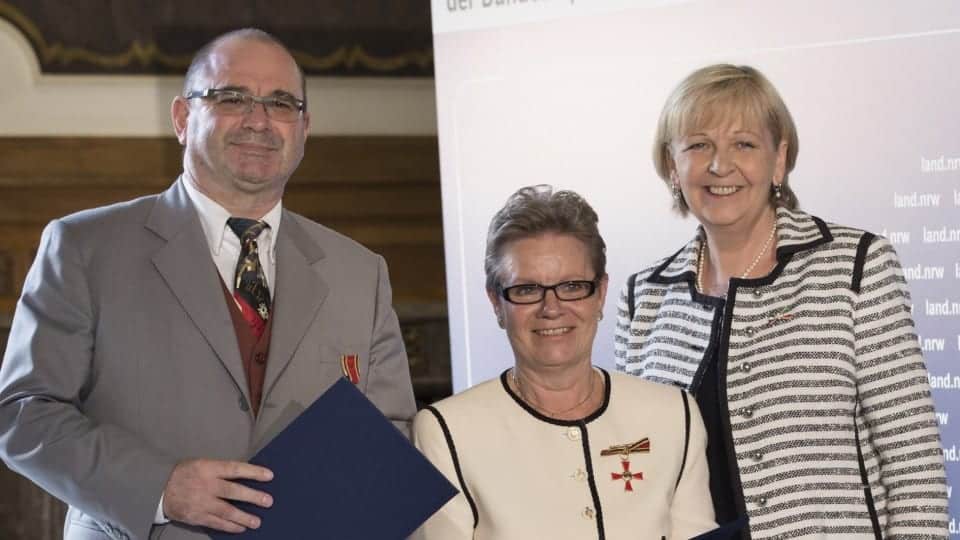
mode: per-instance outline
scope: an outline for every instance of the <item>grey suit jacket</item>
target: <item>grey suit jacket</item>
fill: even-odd
[[[0,455],[9,466],[70,505],[65,528],[65,540],[136,538],[190,539],[205,538],[201,531],[175,523],[151,526],[160,496],[175,463],[185,458],[248,459],[341,376],[340,355],[357,354],[360,359],[360,389],[406,434],[415,409],[409,373],[384,261],[352,240],[286,210],[276,240],[277,264],[272,337],[259,417],[252,415],[239,349],[218,275],[196,212],[179,180],[163,194],[79,213],[53,222],[44,231],[37,258],[28,275],[16,311],[0,376]]]

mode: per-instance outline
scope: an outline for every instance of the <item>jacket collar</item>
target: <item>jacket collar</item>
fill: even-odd
[[[796,253],[830,242],[834,239],[825,222],[818,218],[798,210],[790,210],[779,206],[776,210],[777,234],[777,260],[782,261]],[[696,275],[699,252],[702,243],[705,239],[703,225],[698,227],[696,236],[677,252],[668,258],[648,277],[647,281],[655,283],[673,283],[683,281],[694,280]]]
[[[203,233],[198,215],[186,191],[181,178],[159,196],[144,226],[166,241],[152,256],[153,263],[172,293],[221,361],[248,403],[250,399],[237,339],[223,295],[222,281],[212,261],[208,242]],[[298,216],[284,210],[281,218],[283,225],[276,236],[277,262],[277,280],[273,289],[274,309],[270,348],[264,382],[262,399],[265,404],[272,388],[297,351],[329,291],[320,267],[326,255],[317,239],[306,229]]]

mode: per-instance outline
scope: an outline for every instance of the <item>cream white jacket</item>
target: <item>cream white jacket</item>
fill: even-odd
[[[603,404],[597,412],[579,422],[549,419],[530,408],[508,388],[505,372],[499,379],[490,380],[420,412],[414,420],[414,443],[461,491],[413,535],[413,540],[478,540],[589,539],[614,540],[667,538],[684,540],[714,527],[705,456],[705,433],[696,403],[680,390],[620,374],[603,373],[607,385]],[[626,463],[620,455],[600,456],[607,447],[637,442],[647,438],[650,452],[629,454]],[[632,476],[629,490],[623,473],[629,470]]]

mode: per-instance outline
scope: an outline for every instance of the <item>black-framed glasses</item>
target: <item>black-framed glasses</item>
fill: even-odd
[[[217,114],[232,116],[241,116],[251,113],[255,104],[263,104],[268,118],[281,122],[296,122],[305,108],[305,102],[290,95],[274,95],[261,97],[252,95],[246,92],[231,89],[209,88],[208,89],[192,91],[183,96],[187,99],[201,98],[210,101]]]
[[[509,302],[522,305],[539,303],[544,300],[547,291],[551,289],[560,301],[575,301],[584,299],[593,295],[597,286],[597,279],[591,281],[587,280],[578,280],[566,281],[551,285],[529,284],[519,284],[499,289],[501,296]]]

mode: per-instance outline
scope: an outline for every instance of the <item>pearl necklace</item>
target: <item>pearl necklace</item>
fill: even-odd
[[[746,279],[757,265],[770,246],[776,234],[776,224],[775,222],[761,250],[755,257],[752,262],[740,276],[741,279]],[[699,292],[706,294],[702,282],[702,277],[704,273],[705,260],[706,256],[706,248],[707,242],[705,237],[700,246],[696,280],[696,285]]]
[[[517,373],[516,367],[511,372],[513,381],[522,400],[538,411],[545,413],[549,416],[555,418],[559,417],[576,409],[588,402],[594,393],[595,386],[593,375],[596,371],[591,368],[591,378],[589,391],[583,399],[571,407],[560,411],[554,411],[546,408],[530,399],[526,396]]]

